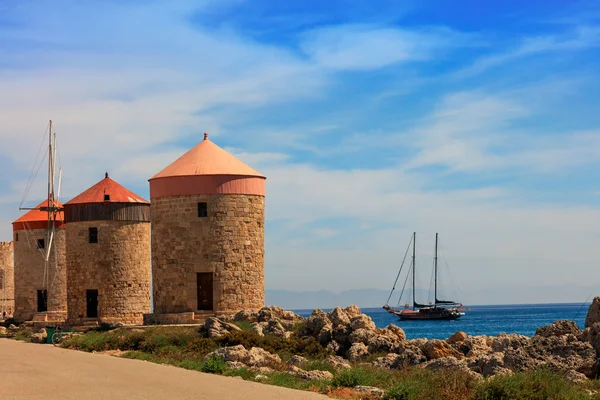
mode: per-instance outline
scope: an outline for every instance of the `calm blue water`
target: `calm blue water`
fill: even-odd
[[[391,323],[398,325],[405,331],[408,339],[420,338],[437,339],[445,339],[457,331],[463,331],[470,335],[497,335],[501,333],[516,333],[530,336],[534,334],[537,327],[547,325],[557,320],[564,319],[576,321],[579,326],[583,328],[589,304],[576,303],[578,304],[545,304],[509,305],[469,306],[470,311],[466,311],[466,315],[455,321],[400,321],[398,317],[380,308],[366,308],[361,311],[370,316],[378,327],[382,328]],[[310,316],[312,310],[294,310],[298,314],[305,317]]]

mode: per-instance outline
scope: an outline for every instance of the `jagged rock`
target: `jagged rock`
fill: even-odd
[[[350,323],[350,319],[346,312],[344,311],[339,307],[335,307],[334,309],[330,311],[327,315],[328,318],[331,322],[333,326],[342,325],[347,325]]]
[[[486,354],[492,353],[491,345],[490,347],[491,342],[487,336],[482,335],[480,336],[469,336],[462,342],[454,344],[458,346],[458,350],[462,352],[467,358],[471,358],[480,356]]]
[[[9,331],[13,331],[14,332],[18,331],[18,327],[13,324],[10,324],[8,328]]]
[[[344,369],[348,369],[352,368],[352,367],[349,361],[341,357],[332,355],[327,358],[327,361],[334,369],[339,370]]]
[[[588,380],[588,377],[582,373],[572,370],[567,370],[564,375],[564,378],[569,381],[573,383],[580,383]]]
[[[468,363],[468,367],[473,371],[481,374],[485,377],[491,376],[496,374],[505,372],[504,361],[504,353],[494,353],[487,355],[482,355],[473,360]]]
[[[523,335],[515,334],[500,334],[494,338],[493,342],[491,347],[494,352],[504,352],[508,350],[521,348],[528,344],[529,338]]]
[[[351,305],[343,309],[343,310],[347,315],[350,319],[357,316],[361,315],[361,311],[359,307],[355,305]]]
[[[448,344],[452,344],[460,342],[464,342],[467,337],[467,335],[466,333],[461,331],[457,331],[457,332],[450,336],[446,341]]]
[[[581,334],[581,330],[574,321],[564,320],[557,320],[550,325],[537,328],[535,335],[544,337],[559,336],[570,334],[577,335]]]
[[[390,353],[383,357],[377,358],[373,363],[373,365],[380,368],[393,369],[400,369],[409,366],[414,366],[423,363],[427,361],[426,357],[418,349],[414,350],[404,348],[401,354]]]
[[[361,359],[369,355],[368,349],[366,345],[362,343],[354,343],[350,348],[347,353],[347,358],[352,361],[356,361]]]
[[[244,364],[240,362],[236,361],[226,361],[226,365],[231,369],[237,370],[236,369],[246,368],[247,366]]]
[[[205,322],[204,328],[207,333],[207,337],[211,338],[223,336],[230,332],[242,330],[238,326],[221,320],[215,317],[208,317]]]
[[[409,347],[420,348],[427,342],[428,342],[428,340],[424,338],[416,338],[418,339],[413,339],[406,341],[405,345]]]
[[[368,345],[374,338],[375,340],[376,332],[365,329],[358,329],[350,333],[348,337],[348,341],[353,344],[356,343],[362,343]]]
[[[259,336],[262,337],[264,337],[263,326],[260,324],[254,324],[251,329],[251,330]]]
[[[349,339],[350,333],[351,335],[352,329],[347,325],[339,325],[335,327],[334,327],[332,332],[331,335],[332,339],[342,346],[345,346],[350,344]]]
[[[8,334],[8,329],[6,327],[2,326],[0,326],[0,336],[4,336]]]
[[[353,388],[356,391],[360,393],[364,393],[371,398],[378,398],[376,399],[382,398],[385,393],[382,389],[376,387],[368,386],[362,386],[360,385]]]
[[[30,339],[31,343],[46,343],[46,339],[47,335],[44,335],[40,333],[35,333],[31,335]]]
[[[332,329],[333,329],[331,324],[326,324],[317,335],[317,339],[321,345],[326,346],[332,339]]]
[[[547,337],[534,336],[525,350],[530,358],[541,360],[558,369],[565,370],[591,370],[596,358],[596,352],[590,343],[579,341],[575,335],[569,334],[561,336]]]
[[[453,357],[444,357],[429,361],[423,365],[423,369],[424,368],[435,371],[442,370],[455,370],[463,372],[468,375],[472,378],[478,380],[482,380],[483,378],[481,375],[475,372],[471,371],[465,363],[460,361]]]
[[[268,376],[260,374],[257,374],[254,378],[255,380],[260,381],[268,379]]]
[[[271,319],[273,320],[270,320],[265,328],[263,328],[263,333],[268,334],[266,333],[279,337],[283,337],[286,332],[285,328],[283,326],[280,322],[280,321],[276,319]]]
[[[278,320],[294,323],[292,322],[303,320],[304,318],[290,311],[285,310],[278,306],[268,306],[263,308],[257,313],[256,320],[259,322],[268,322],[275,319],[280,319]]]
[[[369,316],[362,314],[359,315],[354,317],[350,320],[350,325],[352,330],[365,329],[373,331],[377,328],[375,324]]]
[[[397,336],[385,335],[376,335],[368,340],[368,349],[371,354],[384,352],[388,353],[393,352],[397,352],[402,346],[402,342]]]
[[[308,360],[304,357],[297,355],[295,355],[291,357],[292,358],[288,361],[288,365],[290,365],[299,366],[308,362]]]
[[[261,348],[256,347],[252,347],[248,352],[247,359],[243,362],[250,366],[264,366],[276,364],[280,364],[282,359],[276,354],[272,354],[265,350]]]
[[[428,360],[432,360],[447,357],[462,358],[463,354],[458,351],[445,342],[437,339],[432,339],[424,344],[421,348]]]
[[[598,296],[593,299],[592,303],[588,309],[588,312],[586,316],[585,325],[586,328],[591,327],[596,323],[600,323],[600,296]]]
[[[261,366],[263,367],[252,367],[251,366],[250,371],[254,372],[258,374],[267,374],[275,372],[276,371],[272,368],[268,367]]]
[[[324,312],[319,309],[315,309],[312,313],[310,317],[307,319],[301,332],[301,336],[315,336],[319,334],[323,328],[327,325],[331,325],[331,323]]]
[[[310,380],[330,380],[333,378],[333,374],[328,371],[312,370],[314,371],[305,371],[295,366],[291,366],[288,372],[293,375],[301,379]]]
[[[583,339],[591,344],[598,354],[600,355],[600,323],[595,323],[590,327],[585,330],[583,335]]]
[[[510,349],[505,352],[503,360],[505,367],[513,371],[518,372],[532,370],[538,367],[542,362],[536,359],[531,359],[523,349]]]
[[[326,349],[336,354],[340,351],[341,348],[339,344],[335,341],[331,341],[326,347]]]
[[[205,358],[218,357],[222,359],[226,362],[238,362],[253,367],[260,367],[269,366],[282,363],[280,358],[277,354],[272,354],[261,348],[253,347],[248,351],[241,344],[236,346],[224,347],[216,350],[208,354]]]
[[[384,329],[379,332],[382,334],[388,336],[394,336],[398,338],[403,343],[406,339],[406,335],[404,331],[399,327],[393,324],[389,324],[389,325],[384,328]]]
[[[234,317],[234,321],[244,321],[252,323],[256,322],[258,313],[254,311],[246,310],[240,310]]]

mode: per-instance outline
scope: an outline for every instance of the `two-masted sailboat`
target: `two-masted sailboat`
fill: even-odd
[[[410,273],[412,276],[412,309],[408,303],[403,310],[394,309],[389,305],[389,301],[392,295],[399,277],[402,270],[408,249],[395,281],[394,286],[386,304],[383,308],[396,315],[402,320],[454,320],[459,318],[465,314],[460,309],[463,304],[450,300],[442,300],[438,299],[438,235],[436,232],[434,264],[434,302],[431,304],[423,304],[417,303],[416,298],[416,231],[412,236],[411,240],[412,244],[412,260]],[[404,287],[399,298],[401,299],[404,292]],[[407,281],[410,275],[407,275]]]

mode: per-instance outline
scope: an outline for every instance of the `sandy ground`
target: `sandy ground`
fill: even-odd
[[[16,399],[67,400],[125,399],[130,400],[147,399],[158,400],[167,399],[171,400],[204,399],[218,400],[257,399],[319,399],[323,400],[328,398],[319,394],[276,387],[233,378],[207,374],[136,360],[123,359],[102,354],[93,354],[57,348],[51,345],[30,344],[7,339],[0,339],[0,400]]]

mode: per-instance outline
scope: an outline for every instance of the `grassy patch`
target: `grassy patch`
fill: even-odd
[[[366,386],[375,386],[385,388],[388,386],[390,381],[394,379],[394,374],[392,371],[366,366],[358,366],[353,368],[341,370],[336,373],[332,381],[332,385],[336,387],[346,387],[351,388],[359,385]]]
[[[245,330],[250,331],[252,328],[254,324],[248,321],[232,321],[231,323],[237,326],[243,330]]]
[[[254,379],[257,374],[251,371],[247,368],[240,368],[238,369],[231,369],[224,372],[223,375],[228,376],[239,376],[243,378],[245,380],[254,380]]]
[[[295,389],[302,390],[309,390],[313,391],[326,392],[331,382],[325,381],[316,381],[304,380],[294,376],[288,373],[282,372],[276,372],[268,375],[267,379],[260,381],[268,384]]]

